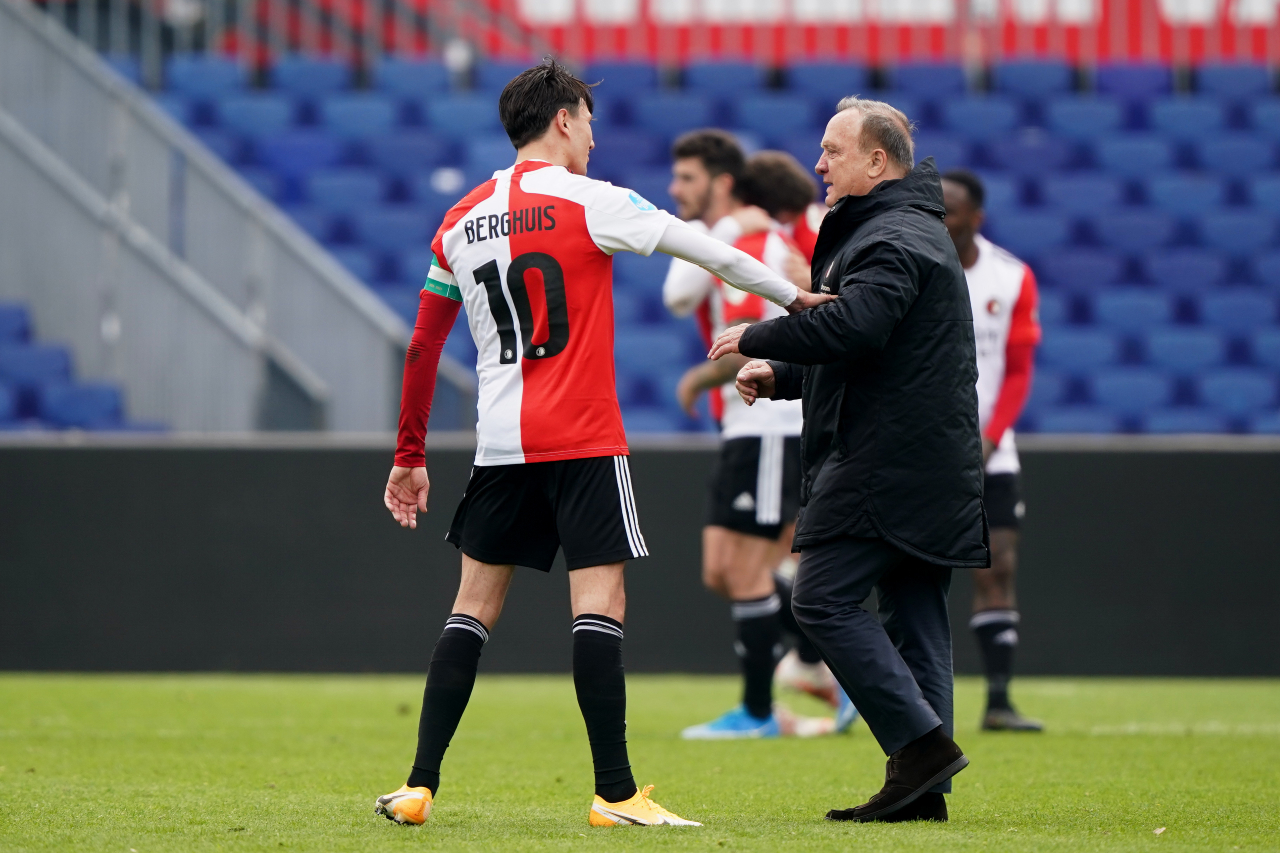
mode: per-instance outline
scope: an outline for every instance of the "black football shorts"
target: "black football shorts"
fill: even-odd
[[[724,527],[744,534],[776,540],[785,525],[794,521],[798,512],[801,475],[801,443],[799,437],[769,436],[735,438],[724,441],[710,481],[708,525]]]
[[[475,466],[446,538],[466,555],[485,563],[500,565],[515,564],[549,572],[559,547],[563,547],[568,570],[608,564],[648,555],[647,548],[639,528],[627,456],[612,456],[496,466]]]
[[[1003,528],[1019,529],[1025,512],[1025,505],[1021,497],[1020,476],[1015,473],[986,474],[984,484],[984,503],[990,529]]]

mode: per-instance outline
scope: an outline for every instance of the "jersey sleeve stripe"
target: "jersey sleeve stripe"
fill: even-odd
[[[437,258],[433,255],[431,267],[424,285],[424,289],[456,301],[462,302],[461,290],[457,287],[454,275],[450,272],[442,268]]]

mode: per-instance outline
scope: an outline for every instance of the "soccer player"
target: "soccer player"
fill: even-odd
[[[969,623],[981,649],[987,683],[987,705],[982,724],[983,730],[1042,731],[1042,723],[1020,716],[1010,701],[1009,690],[1020,619],[1016,603],[1015,582],[1018,534],[1025,507],[1020,495],[1020,466],[1012,427],[1022,412],[1031,384],[1035,349],[1041,338],[1037,306],[1037,287],[1033,271],[1022,261],[978,234],[984,219],[984,188],[979,178],[965,169],[944,173],[942,183],[946,213],[945,222],[965,272],[970,295],[977,348],[979,410],[985,466],[984,502],[990,528],[991,568],[974,571],[973,615]]]
[[[595,798],[588,817],[592,826],[695,825],[656,805],[634,782],[625,740],[625,685],[622,658],[625,560],[647,555],[630,486],[628,450],[614,385],[611,255],[616,251],[665,252],[707,267],[719,277],[796,311],[825,300],[786,282],[753,258],[694,231],[629,190],[585,178],[592,143],[592,89],[551,60],[515,76],[499,97],[499,114],[516,152],[515,163],[471,191],[448,212],[432,243],[434,256],[406,360],[397,451],[383,501],[400,525],[415,528],[417,512],[427,510],[428,487],[424,443],[439,359],[446,338],[463,304],[478,348],[477,460],[447,537],[463,552],[459,592],[429,664],[415,759],[405,786],[377,800],[376,811],[400,823],[425,823],[439,787],[441,761],[469,700],[484,643],[496,624],[517,564],[547,572],[561,546],[570,572],[574,683],[589,738],[595,774]]]

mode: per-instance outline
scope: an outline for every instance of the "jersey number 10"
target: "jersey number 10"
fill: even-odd
[[[520,322],[524,358],[533,360],[553,357],[565,350],[570,336],[563,270],[556,259],[544,253],[529,252],[517,256],[511,262],[506,273],[507,285]],[[514,321],[504,294],[496,260],[491,260],[474,270],[474,280],[486,290],[488,306],[496,324],[499,336],[501,365],[516,363],[516,339]],[[525,281],[525,273],[535,269],[541,272],[544,288],[548,334],[547,341],[534,346],[532,342],[535,327],[531,305]]]

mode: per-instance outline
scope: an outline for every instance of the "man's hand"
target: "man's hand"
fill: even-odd
[[[416,517],[419,510],[426,514],[429,488],[429,480],[425,467],[410,468],[398,466],[393,466],[384,495],[384,503],[400,526],[416,530]]]
[[[716,360],[726,355],[739,352],[738,346],[740,338],[748,326],[747,324],[730,326],[720,333],[713,343],[708,355],[709,359]]]
[[[812,293],[798,287],[796,299],[785,307],[789,314],[794,314],[806,309],[818,306],[834,300],[837,297],[833,294]]]
[[[995,450],[997,445],[992,440],[983,435],[982,440],[983,461],[985,465],[989,460]]]
[[[758,399],[767,399],[772,397],[775,391],[776,384],[773,369],[765,360],[753,360],[746,363],[739,371],[736,378],[736,389],[745,403],[750,407]]]
[[[772,228],[772,221],[768,213],[758,206],[749,205],[740,208],[731,215],[737,222],[744,236],[767,231]]]
[[[697,400],[703,389],[700,380],[700,365],[691,368],[683,374],[676,387],[676,398],[682,409],[692,418],[698,418],[698,413],[696,407]]]

